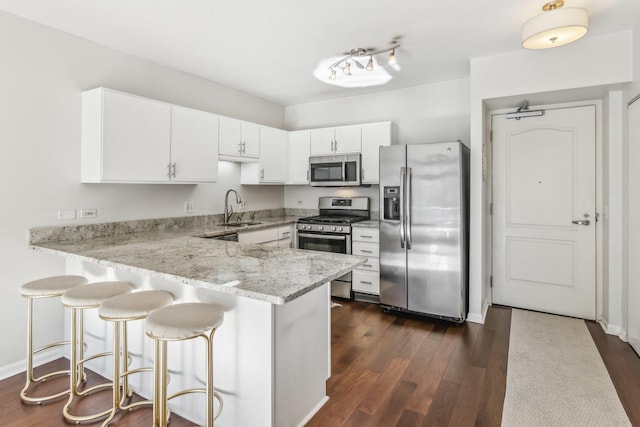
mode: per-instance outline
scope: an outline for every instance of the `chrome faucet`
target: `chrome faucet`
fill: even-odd
[[[235,193],[236,197],[236,203],[241,205],[242,201],[242,200],[239,194],[236,190],[232,189],[228,189],[226,193],[225,198],[224,219],[224,223],[228,223],[230,218],[233,213],[233,210],[231,206],[229,206],[228,199],[229,195],[231,192]]]

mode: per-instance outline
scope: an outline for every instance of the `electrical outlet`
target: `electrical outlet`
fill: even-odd
[[[84,219],[96,218],[97,216],[97,209],[82,209],[80,212],[80,217]]]
[[[185,202],[185,208],[184,206],[185,213],[193,213],[194,211],[194,202]]]
[[[58,219],[61,220],[72,220],[76,219],[76,210],[74,209],[62,209],[58,210]]]
[[[298,205],[302,205],[302,201],[300,200],[298,200],[297,203]]]

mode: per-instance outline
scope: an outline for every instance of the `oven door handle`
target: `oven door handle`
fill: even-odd
[[[298,233],[298,236],[301,237],[314,238],[318,238],[330,240],[346,240],[348,236],[344,235],[342,236],[328,235],[320,234],[316,234]]]

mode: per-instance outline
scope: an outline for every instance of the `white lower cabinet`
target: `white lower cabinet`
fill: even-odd
[[[353,271],[352,278],[352,290],[358,293],[362,293],[379,296],[379,230],[376,228],[354,226],[352,230],[352,254],[355,255],[367,257],[367,262]]]
[[[253,231],[241,232],[238,233],[238,243],[245,244],[262,244],[268,247],[291,248],[292,244],[293,226],[291,225],[271,227]]]

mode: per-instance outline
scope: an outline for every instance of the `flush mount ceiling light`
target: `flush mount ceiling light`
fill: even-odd
[[[401,46],[394,40],[391,47],[382,50],[371,48],[355,48],[346,53],[341,56],[324,59],[317,65],[313,72],[314,76],[318,79],[326,83],[347,88],[354,87],[367,87],[385,84],[392,79],[392,75],[382,66],[377,62],[376,55],[390,53],[386,60],[389,67],[396,71],[400,71],[400,67],[397,61],[395,54],[396,49]]]
[[[571,43],[583,37],[588,32],[588,15],[586,10],[581,8],[565,8],[561,9],[564,4],[564,0],[556,0],[542,6],[544,13],[529,20],[522,26],[522,44],[525,49],[543,49],[557,47]]]

